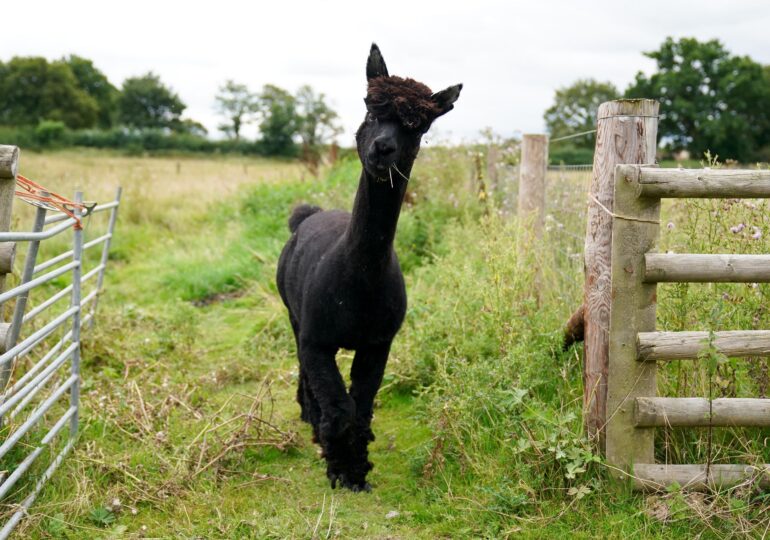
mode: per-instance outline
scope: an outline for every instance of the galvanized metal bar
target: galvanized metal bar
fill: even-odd
[[[73,250],[69,250],[36,266],[33,273],[36,274],[46,269],[72,257],[73,253]],[[83,250],[86,250],[110,238],[112,236],[108,233],[83,244]]]
[[[77,312],[72,316],[72,341],[79,343],[81,326],[81,282],[86,280],[85,276],[81,281],[83,248],[83,232],[81,227],[76,227],[73,236],[73,259],[79,263],[73,270],[72,283],[73,284],[71,302],[72,309],[77,308]],[[80,346],[74,349],[71,359],[71,371],[74,381],[71,387],[70,405],[76,409],[71,418],[70,429],[70,436],[73,440],[77,434],[79,421],[80,365]],[[80,203],[83,199],[81,191],[75,191],[75,202]],[[77,206],[74,213],[80,218],[81,210]]]
[[[25,323],[33,318],[49,307],[69,294],[72,289],[72,285],[69,285],[47,300],[28,312],[23,319],[23,323]],[[81,307],[84,306],[94,300],[98,291],[95,289],[85,297],[81,302]]]
[[[2,529],[0,529],[0,540],[6,540],[19,522],[26,514],[44,485],[48,481],[59,466],[65,457],[71,450],[75,442],[71,440],[57,456],[44,472],[36,484],[32,492],[22,503],[20,508],[11,517]]]
[[[35,267],[33,273],[36,274],[61,262],[72,258],[72,250],[70,250],[49,259]]]
[[[0,486],[0,499],[5,497],[18,480],[29,468],[35,460],[44,450],[72,417],[76,409],[71,406],[47,433],[41,441],[41,444],[34,449],[16,468],[13,472]]]
[[[42,367],[46,365],[51,358],[60,351],[64,344],[71,337],[71,332],[69,332],[60,340],[35,364],[18,380],[13,385],[7,392],[9,395],[14,393],[39,371]]]
[[[8,418],[13,419],[21,413],[29,403],[41,390],[47,386],[50,381],[54,376],[60,374],[56,371],[53,371],[46,376],[18,405],[8,413]]]
[[[26,241],[45,240],[53,237],[69,229],[72,225],[76,223],[74,219],[68,217],[67,220],[62,224],[47,230],[39,232],[0,232],[0,242],[15,241]]]
[[[99,274],[96,287],[97,297],[94,303],[93,307],[89,313],[91,315],[89,328],[93,326],[95,313],[98,305],[98,297],[101,293],[103,287],[104,275],[111,245],[111,240],[115,229],[120,202],[122,194],[122,188],[118,187],[116,191],[115,199],[112,204],[113,204],[108,224],[108,231],[109,237],[105,242],[102,249],[102,254],[100,263],[102,270]]]
[[[98,291],[94,289],[86,295],[81,301],[81,313],[83,313],[83,308],[96,299]],[[82,328],[82,319],[81,321],[81,330]],[[82,295],[82,290],[81,293]]]
[[[75,267],[79,262],[74,261],[59,268],[11,289],[1,294],[0,295],[0,304],[1,304],[8,300],[17,296],[66,273]]]
[[[105,265],[101,264],[91,270],[82,277],[81,282],[82,283],[90,279],[101,272],[105,267]]]
[[[8,417],[11,419],[15,418],[19,413],[21,413],[28,404],[49,382],[57,372],[53,371],[43,380],[12,410],[8,413]]]
[[[39,345],[42,340],[34,341],[30,341],[25,348],[19,351],[16,356],[16,360],[19,361],[29,353],[36,347]],[[65,334],[64,341],[71,335],[71,331],[67,331],[69,332]],[[56,327],[62,325],[64,321]],[[48,336],[43,337],[45,340]]]
[[[91,213],[92,214],[98,213],[104,211],[115,208],[119,205],[120,194],[119,194],[115,201],[96,206]],[[121,188],[119,186],[118,190],[120,193]]]
[[[55,403],[66,391],[71,389],[78,378],[74,375],[70,377],[61,385],[43,402],[34,410],[23,424],[6,439],[0,447],[0,458],[4,457],[19,440],[30,430]]]
[[[32,319],[49,307],[68,295],[72,289],[72,285],[69,285],[51,297],[28,312],[23,319],[23,323],[25,323]]]
[[[97,205],[88,216],[111,209],[117,206],[118,202],[114,201],[113,202]],[[61,214],[52,215],[46,219],[46,225],[47,225],[70,219],[66,214],[61,213]]]
[[[74,342],[62,353],[31,381],[17,392],[13,394],[4,402],[0,406],[0,416],[4,415],[17,403],[30,393],[34,389],[39,386],[42,386],[42,382],[47,379],[48,375],[53,374],[61,365],[65,363],[67,359],[80,344],[76,342]]]
[[[78,312],[80,308],[77,306],[69,309],[40,329],[29,336],[24,340],[0,356],[0,365],[7,363],[17,355],[23,351],[25,352],[33,347],[47,337],[67,320],[71,316]]]
[[[83,245],[83,249],[86,250],[107,240],[111,239],[111,233],[106,233],[101,236],[84,243]]]
[[[29,244],[20,282],[21,286],[12,289],[6,293],[7,297],[0,300],[0,307],[8,299],[18,295],[5,343],[1,344],[1,350],[7,350],[15,345],[20,334],[22,322],[28,298],[28,292],[32,287],[28,285],[32,279],[34,267],[39,249],[39,241],[34,241]],[[47,209],[38,207],[36,213],[32,232],[42,231]],[[0,388],[4,389],[11,374],[12,364],[6,364],[0,370]]]

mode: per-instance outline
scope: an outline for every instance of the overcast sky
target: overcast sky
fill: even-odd
[[[601,1],[469,2],[434,1],[326,2],[319,0],[184,2],[162,0],[122,2],[70,0],[62,1],[11,0],[4,2],[0,40],[0,59],[7,60],[16,55],[39,55],[54,59],[71,53],[90,58],[118,87],[126,77],[154,71],[189,105],[185,115],[201,122],[214,132],[219,121],[213,109],[213,98],[222,82],[231,78],[257,91],[266,82],[293,90],[306,83],[325,93],[341,117],[346,131],[340,142],[348,145],[364,113],[365,61],[371,41],[378,42],[391,74],[414,77],[436,91],[460,81],[465,87],[454,111],[436,122],[437,135],[458,140],[474,139],[486,125],[504,136],[544,130],[542,115],[552,101],[554,90],[586,76],[609,81],[624,90],[638,70],[650,71],[654,65],[641,52],[656,49],[667,36],[693,36],[702,40],[718,37],[731,51],[770,65],[770,0],[696,1]]]

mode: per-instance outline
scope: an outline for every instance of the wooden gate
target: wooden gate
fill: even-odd
[[[745,170],[667,169],[634,165],[618,165],[615,170],[615,194],[613,211],[604,210],[613,216],[611,299],[606,437],[606,460],[621,477],[632,478],[635,488],[659,488],[675,483],[694,489],[734,485],[756,475],[760,482],[770,483],[770,465],[670,465],[654,463],[654,427],[770,426],[770,399],[746,399],[664,398],[656,396],[656,362],[679,359],[697,359],[711,337],[708,332],[655,332],[657,282],[770,282],[770,255],[661,254],[653,252],[659,239],[660,198],[770,198],[770,171]],[[770,330],[715,332],[712,341],[714,347],[728,357],[753,356],[770,356]]]

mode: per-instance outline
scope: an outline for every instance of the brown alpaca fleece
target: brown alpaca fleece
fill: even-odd
[[[443,112],[432,97],[433,93],[429,87],[410,78],[403,78],[396,76],[383,76],[370,79],[368,87],[368,92],[365,102],[370,113],[379,119],[388,120],[397,120],[406,128],[412,130],[427,130],[434,119]]]

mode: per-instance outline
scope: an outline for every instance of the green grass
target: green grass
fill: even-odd
[[[768,523],[766,498],[754,490],[701,496],[673,492],[656,496],[634,494],[612,482],[582,431],[581,351],[561,352],[561,326],[581,298],[581,264],[550,247],[566,242],[554,228],[539,245],[524,245],[515,220],[499,214],[499,193],[479,202],[465,152],[438,148],[420,155],[400,224],[396,245],[406,273],[409,303],[405,324],[397,337],[375,411],[370,495],[329,489],[324,466],[294,400],[297,371],[294,342],[273,278],[290,208],[300,201],[349,209],[357,181],[358,163],[344,161],[319,180],[300,180],[297,170],[261,175],[222,195],[200,178],[185,192],[177,177],[156,196],[129,185],[96,327],[84,342],[82,426],[79,443],[19,529],[18,538],[465,538],[728,537],[760,535]],[[663,291],[659,325],[670,329],[719,324],[735,328],[768,327],[766,287]],[[723,234],[734,218],[766,226],[766,210],[742,207],[740,216],[724,212],[711,236],[699,231],[693,216],[708,216],[715,208],[669,208],[665,217],[676,223],[663,237],[664,245],[708,249],[735,248],[736,238]],[[756,394],[768,374],[751,374],[743,363],[719,365],[720,372],[698,372],[686,390],[675,385],[681,372],[661,373],[663,392],[704,390],[718,375],[744,392]],[[720,434],[725,458],[770,457],[765,441],[752,431]],[[660,444],[684,460],[703,459],[705,433],[676,434],[661,430]],[[121,160],[134,177],[171,179],[173,160]],[[766,238],[760,241],[741,238],[745,250],[770,250]],[[723,292],[732,298],[730,310],[714,314]],[[353,355],[343,350],[337,360],[347,373]],[[222,160],[217,165],[234,170],[243,164]],[[86,154],[89,164],[100,164],[98,155]],[[166,204],[171,214],[156,215]]]

